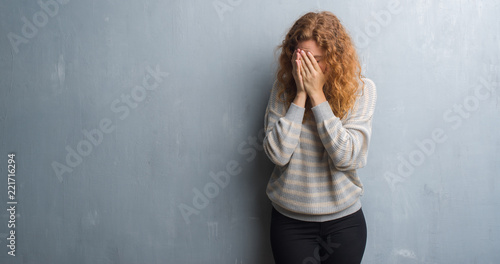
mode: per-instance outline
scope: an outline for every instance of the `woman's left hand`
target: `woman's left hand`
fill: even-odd
[[[317,102],[327,100],[324,97],[323,87],[326,81],[326,78],[318,64],[312,53],[310,52],[305,53],[305,51],[301,50],[301,69],[300,71],[302,76],[304,87],[306,91],[310,98]],[[315,105],[313,101],[314,106]]]

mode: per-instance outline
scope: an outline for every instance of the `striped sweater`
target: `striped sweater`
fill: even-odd
[[[374,81],[364,77],[365,85],[363,95],[357,98],[354,106],[343,119],[336,117],[327,101],[311,108],[313,115],[304,121],[305,108],[292,103],[286,111],[284,103],[278,101],[277,92],[277,81],[274,82],[265,114],[265,128],[266,134],[262,144],[266,154],[275,166],[267,186],[266,192],[274,208],[286,216],[303,221],[321,222],[336,219],[353,213],[361,208],[360,198],[363,193],[363,186],[355,170],[366,166],[372,127],[372,122],[377,96]]]

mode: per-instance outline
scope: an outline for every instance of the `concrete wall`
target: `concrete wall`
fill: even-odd
[[[266,106],[277,63],[273,53],[294,21],[308,11],[329,10],[338,16],[354,38],[362,61],[365,75],[377,84],[378,95],[368,165],[358,171],[365,186],[362,201],[368,227],[368,240],[363,263],[500,263],[500,180],[500,109],[499,104],[500,42],[499,3],[493,0],[475,1],[259,1],[237,0],[201,1],[145,1],[5,0],[0,5],[0,105],[1,201],[4,208],[0,214],[0,263],[273,263],[269,240],[270,204],[264,190],[273,167],[260,147]],[[8,153],[15,153],[15,197],[8,199]],[[13,240],[15,244],[15,258],[7,254]],[[7,226],[12,218],[16,228]]]

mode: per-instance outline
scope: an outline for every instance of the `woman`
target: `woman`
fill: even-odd
[[[367,233],[365,220],[361,207],[360,197],[363,193],[363,186],[355,170],[366,166],[376,97],[375,83],[361,75],[361,69],[356,52],[350,37],[336,16],[328,11],[318,13],[307,13],[295,22],[281,45],[280,63],[265,114],[265,126],[266,134],[263,144],[266,155],[276,165],[267,186],[267,194],[273,205],[270,230],[272,251],[277,264],[312,263],[360,263],[365,249]]]

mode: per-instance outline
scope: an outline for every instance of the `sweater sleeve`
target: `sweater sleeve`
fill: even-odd
[[[372,120],[375,108],[377,97],[375,84],[370,79],[364,78],[365,84],[363,95],[357,98],[351,113],[342,125],[341,119],[335,116],[327,100],[326,101],[312,108],[313,113],[315,117],[318,131],[321,140],[336,168],[341,171],[353,170],[364,167],[367,162],[367,157],[372,128]]]
[[[284,166],[289,163],[290,159],[298,144],[302,127],[302,122],[305,112],[305,108],[304,108],[292,103],[287,111],[284,115],[279,113],[284,113],[284,104],[278,101],[276,85],[273,86],[265,114],[264,127],[266,134],[263,143],[264,150],[269,159],[275,164],[280,166]]]

